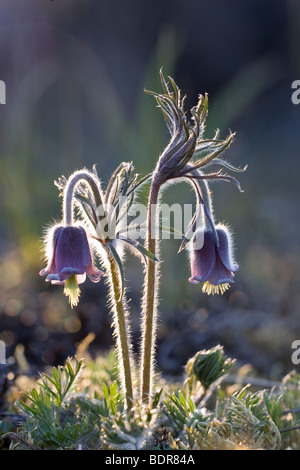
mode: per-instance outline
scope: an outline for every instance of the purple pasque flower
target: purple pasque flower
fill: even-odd
[[[72,307],[78,303],[80,291],[78,284],[82,284],[86,278],[86,273],[93,282],[99,282],[104,273],[96,268],[93,264],[90,248],[85,229],[80,226],[57,226],[49,233],[46,248],[47,250],[48,266],[40,271],[40,276],[47,276],[45,281],[49,281],[53,284],[65,285],[64,293],[68,296]]]
[[[231,236],[228,230],[225,226],[219,225],[215,228],[215,234],[212,229],[207,228],[204,232],[203,245],[200,249],[191,250],[191,276],[188,281],[193,284],[197,284],[203,282],[203,286],[202,291],[208,294],[222,294],[229,288],[234,276],[234,272],[238,270],[239,266],[233,261]]]

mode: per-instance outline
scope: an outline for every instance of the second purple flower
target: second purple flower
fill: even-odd
[[[212,230],[208,229],[204,230],[203,245],[200,249],[191,250],[191,276],[188,281],[193,284],[197,284],[203,282],[203,286],[202,291],[208,294],[223,294],[229,288],[234,276],[234,272],[238,270],[238,265],[234,262],[232,252],[232,245],[230,235],[227,229],[222,226],[216,227],[216,233],[215,235]],[[218,242],[215,239],[217,234]]]

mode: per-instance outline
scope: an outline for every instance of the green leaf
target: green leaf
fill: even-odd
[[[120,239],[123,241],[124,241],[129,244],[140,252],[144,257],[144,258],[147,257],[153,261],[159,262],[159,260],[149,251],[142,245],[138,242],[134,240],[123,238]]]
[[[245,165],[244,168],[238,168],[233,165],[232,164],[227,162],[220,158],[216,158],[210,163],[214,164],[218,164],[225,167],[226,168],[234,172],[244,172],[247,170],[248,166],[249,165]]]
[[[73,381],[75,377],[75,375],[72,368],[71,363],[70,365],[69,361],[66,361],[66,366],[68,370],[71,380]],[[75,368],[78,369],[78,366]]]

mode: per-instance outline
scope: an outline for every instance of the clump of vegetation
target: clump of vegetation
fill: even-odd
[[[70,450],[74,449],[141,450],[176,450],[289,449],[300,450],[300,376],[293,371],[271,390],[258,390],[251,382],[245,386],[237,385],[234,393],[225,378],[235,362],[226,357],[222,349],[218,347],[198,354],[202,356],[202,382],[189,366],[187,374],[181,384],[166,383],[162,377],[156,379],[155,390],[149,405],[136,401],[128,412],[116,370],[114,353],[93,360],[87,357],[85,361],[75,358],[67,360],[63,367],[53,368],[51,373],[44,373],[29,393],[24,393],[13,409],[19,413],[20,422],[15,430],[7,432],[7,426],[1,423],[1,442],[12,450],[31,449],[51,449]],[[238,371],[236,377],[238,383]]]

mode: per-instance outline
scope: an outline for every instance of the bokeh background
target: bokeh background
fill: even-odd
[[[33,370],[42,370],[44,366],[63,364],[90,331],[96,335],[89,348],[92,355],[100,354],[113,346],[106,285],[83,284],[80,304],[72,311],[60,287],[47,285],[37,274],[44,265],[41,254],[41,239],[45,225],[61,216],[61,201],[53,181],[62,174],[67,176],[77,169],[95,164],[103,182],[107,182],[111,173],[121,161],[134,161],[137,172],[143,175],[152,170],[169,137],[161,114],[152,97],[144,93],[144,88],[160,91],[159,70],[173,77],[187,97],[186,110],[195,105],[199,93],[209,93],[209,112],[206,135],[211,136],[218,127],[223,138],[231,130],[237,132],[236,140],[225,157],[236,166],[249,165],[248,171],[238,176],[245,192],[241,194],[231,185],[222,182],[212,186],[216,218],[229,224],[235,233],[236,255],[240,268],[232,289],[221,297],[208,297],[201,293],[201,287],[188,284],[189,267],[185,253],[177,254],[178,240],[164,241],[162,245],[162,275],[157,364],[165,374],[180,374],[187,359],[201,349],[221,344],[227,353],[241,364],[250,363],[259,374],[270,379],[278,378],[296,366],[291,363],[292,341],[300,338],[299,239],[300,107],[291,103],[292,82],[300,78],[300,2],[296,0],[209,0],[171,0],[143,2],[134,0],[0,0],[0,79],[6,82],[6,105],[0,105],[0,336],[6,345],[9,365],[24,360]],[[140,300],[143,270],[138,259],[128,256],[126,274],[132,309],[132,325],[137,353],[140,335]],[[193,195],[188,186],[179,185],[164,192],[164,202],[193,202]]]

